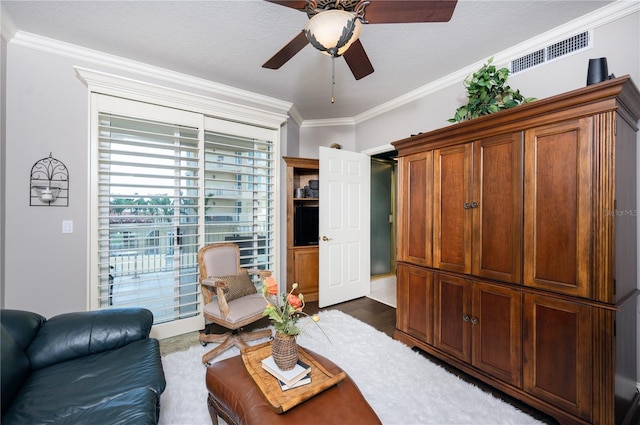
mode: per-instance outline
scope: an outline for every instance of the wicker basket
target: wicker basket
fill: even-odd
[[[292,370],[298,361],[298,348],[295,336],[287,335],[276,331],[272,346],[272,356],[277,366],[282,370]]]

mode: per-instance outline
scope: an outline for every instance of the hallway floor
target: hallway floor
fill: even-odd
[[[396,275],[388,275],[390,276],[376,277],[372,278],[370,286],[370,293],[368,297],[374,300],[395,308],[396,306]]]

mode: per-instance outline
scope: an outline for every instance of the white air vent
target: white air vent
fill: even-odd
[[[542,49],[537,51],[521,57],[512,61],[511,64],[511,72],[516,73],[540,64],[544,63],[545,59],[545,51],[546,50]]]
[[[566,55],[591,47],[592,39],[591,34],[588,30],[584,32],[541,49],[511,61],[510,65],[511,73],[514,74],[522,71],[559,58]]]

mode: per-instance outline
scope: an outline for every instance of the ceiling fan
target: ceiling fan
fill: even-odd
[[[306,13],[312,23],[313,18],[324,13],[337,10],[352,12],[353,20],[345,26],[340,43],[342,48],[335,51],[328,51],[313,38],[306,27],[279,51],[262,65],[263,68],[278,69],[294,56],[309,43],[333,57],[343,56],[354,76],[358,80],[374,72],[373,67],[358,36],[361,24],[409,23],[428,22],[446,22],[451,19],[457,0],[266,0],[266,1],[295,9]],[[356,37],[351,37],[354,32]]]

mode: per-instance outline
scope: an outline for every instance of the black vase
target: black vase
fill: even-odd
[[[608,72],[607,59],[604,57],[600,58],[590,59],[589,62],[587,77],[587,86],[598,83],[604,81],[608,79]]]

